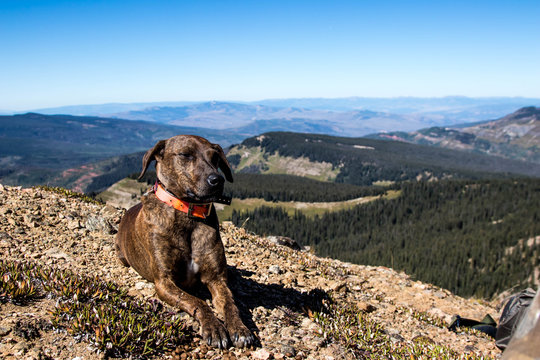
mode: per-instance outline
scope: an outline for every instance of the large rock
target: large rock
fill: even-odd
[[[276,245],[279,245],[286,246],[294,250],[302,250],[302,248],[298,243],[298,242],[291,238],[283,236],[268,236],[266,239],[270,242]]]

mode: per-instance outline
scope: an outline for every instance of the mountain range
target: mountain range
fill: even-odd
[[[379,133],[368,137],[373,138],[402,141],[418,144],[429,145],[451,149],[463,150],[473,152],[499,156],[511,159],[540,163],[540,107],[525,107],[513,113],[496,120],[448,127],[432,127],[412,132],[401,132]]]
[[[196,134],[206,137],[212,141],[225,145],[240,141],[243,137],[231,132],[184,127],[139,121],[134,121],[96,117],[85,117],[65,115],[47,115],[31,113],[7,116],[0,116],[0,182],[27,186],[37,184],[47,184],[73,187],[86,192],[86,187],[78,187],[74,185],[79,176],[95,178],[106,173],[117,172],[120,164],[126,163],[126,159],[114,159],[119,156],[147,150],[159,140],[179,134]],[[127,175],[123,173],[120,178],[116,178],[113,182]],[[139,156],[137,163],[141,162]]]
[[[295,108],[288,109],[257,105],[218,103],[205,103],[171,109],[184,109],[184,116],[192,120],[183,123],[203,126],[194,119],[204,113],[212,127],[187,127],[152,121],[137,121],[113,118],[52,115],[29,113],[0,117],[0,182],[21,185],[47,184],[72,188],[84,192],[99,191],[133,172],[138,171],[141,156],[135,153],[146,150],[158,140],[181,134],[198,134],[224,146],[239,143],[249,137],[270,131],[273,139],[281,138],[290,140],[289,149],[298,148],[298,142],[308,145],[305,139],[314,136],[273,133],[285,129],[306,133],[335,135],[347,130],[348,137],[364,125],[364,130],[374,128],[377,122],[399,124],[400,116],[370,111],[336,112]],[[396,139],[412,143],[403,145],[390,145],[388,141],[368,145],[366,139],[324,136],[309,144],[302,156],[313,156],[307,152],[337,154],[341,151],[341,155],[329,161],[330,169],[322,170],[322,175],[314,177],[320,180],[353,179],[346,171],[363,175],[354,181],[362,180],[364,185],[383,180],[394,181],[403,175],[407,178],[437,176],[467,172],[506,172],[537,177],[538,151],[538,108],[528,107],[498,120],[452,127],[433,127],[416,132],[388,132],[372,136],[385,140]],[[285,161],[288,168],[295,167],[307,174],[314,171],[313,164],[304,165]],[[243,123],[247,125],[224,129],[219,128],[223,116],[231,119],[230,126]],[[254,118],[275,114],[279,119],[249,121]],[[380,149],[387,149],[385,155],[378,160],[372,157],[373,153],[381,155]],[[345,168],[343,159],[353,159],[357,154],[361,161],[349,161]],[[274,155],[274,150],[257,155],[268,158]],[[435,149],[424,145],[446,146],[453,149]],[[454,150],[468,150],[477,154],[465,155]],[[501,160],[501,156],[526,162]],[[320,120],[324,113],[331,120]],[[438,139],[432,134],[441,134]],[[353,115],[355,120],[347,122]],[[497,157],[479,155],[483,153]],[[283,118],[288,113],[291,118]],[[262,165],[256,165],[251,171]]]
[[[290,107],[273,107],[269,106],[219,102],[209,102],[179,107],[154,107],[109,115],[124,119],[141,120],[181,126],[193,126],[217,129],[226,129],[250,136],[273,130],[278,131],[298,131],[298,125],[310,132],[337,135],[359,136],[378,131],[396,129],[417,129],[426,124],[435,124],[431,119],[427,119],[420,115],[403,114],[399,115],[383,112],[376,112],[368,110],[357,110],[341,112]]]
[[[230,129],[247,137],[270,131],[303,131],[341,136],[362,136],[383,131],[413,131],[421,128],[437,126],[446,126],[498,118],[525,106],[540,105],[540,99],[500,97],[496,98],[472,98],[456,96],[439,98],[417,98],[409,97],[387,98],[362,98],[358,97],[327,99],[314,98],[298,99],[276,99],[251,102],[174,102],[86,105],[71,106],[33,110],[38,113],[51,114],[87,115],[127,119],[152,121],[166,124],[217,129]]]
[[[422,179],[427,180],[450,178],[474,178],[522,176],[540,177],[540,164],[536,164],[477,153],[402,142],[363,138],[351,138],[312,134],[273,132],[246,139],[240,144],[232,147],[228,153],[229,162],[233,165],[236,171],[252,173],[271,174],[285,174],[310,177],[319,180],[340,182],[358,185],[368,186],[383,182],[388,183]]]
[[[461,118],[460,114],[471,113],[483,119],[499,117],[511,112],[518,108],[530,105],[540,105],[540,99],[536,98],[512,97],[480,97],[448,96],[444,97],[423,98],[417,97],[374,98],[364,97],[326,98],[296,98],[268,99],[248,102],[244,101],[225,101],[231,103],[237,103],[251,105],[261,105],[285,108],[289,107],[335,111],[369,110],[402,114],[407,113],[432,113],[443,112],[454,113]],[[114,103],[83,105],[78,105],[33,109],[28,109],[28,111],[46,114],[95,115],[103,116],[109,114],[143,109],[153,107],[177,107],[200,103],[205,101],[164,101],[162,102]],[[8,113],[7,109],[1,111]]]

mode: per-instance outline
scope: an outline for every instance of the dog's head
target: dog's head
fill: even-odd
[[[229,164],[223,151],[219,145],[211,143],[202,137],[189,135],[180,135],[164,140],[160,140],[150,149],[146,153],[143,158],[142,171],[138,178],[142,178],[151,162],[156,160],[156,171],[158,179],[168,190],[181,199],[199,203],[212,202],[222,195],[225,179],[217,169],[221,169],[229,183],[233,181],[232,173]]]

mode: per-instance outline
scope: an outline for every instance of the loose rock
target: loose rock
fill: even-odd
[[[472,351],[485,357],[495,357],[501,354],[491,340],[466,333],[457,334],[419,319],[412,314],[425,314],[444,321],[449,314],[459,314],[463,317],[479,319],[490,313],[497,321],[498,311],[491,304],[458,297],[443,289],[413,281],[407,275],[388,268],[350,264],[330,259],[320,258],[306,251],[298,251],[282,245],[270,238],[262,238],[225,222],[220,229],[229,266],[229,283],[246,323],[260,341],[260,347],[253,350],[231,348],[228,352],[204,347],[198,336],[198,323],[185,314],[187,329],[194,337],[194,341],[182,346],[180,351],[155,358],[192,359],[199,358],[222,359],[349,359],[351,353],[340,343],[327,341],[314,319],[316,313],[323,310],[325,302],[331,297],[338,307],[344,308],[354,306],[367,317],[381,326],[395,342],[411,343],[417,335],[416,341],[429,339],[436,344],[449,347],[460,354]],[[131,268],[120,265],[116,259],[114,234],[124,211],[110,206],[100,206],[40,189],[24,189],[2,186],[0,190],[0,244],[3,259],[9,261],[33,261],[70,270],[83,276],[96,275],[105,280],[119,284],[134,296],[141,298],[156,298],[154,286],[146,281]],[[41,299],[35,303],[22,306],[0,303],[0,357],[11,360],[39,355],[45,358],[98,360],[103,356],[83,340],[78,342],[69,334],[39,327],[39,335],[32,340],[24,340],[11,330],[17,320],[48,319],[48,311],[54,307],[54,299]],[[15,344],[19,355],[14,355]],[[168,308],[174,313],[179,313],[176,309]]]

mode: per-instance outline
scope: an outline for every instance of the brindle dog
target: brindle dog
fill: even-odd
[[[125,266],[131,266],[147,280],[154,283],[158,298],[188,313],[199,321],[202,337],[210,345],[220,348],[226,348],[232,344],[236,347],[247,347],[254,344],[255,338],[241,320],[231,292],[227,285],[227,270],[224,249],[220,236],[218,219],[213,204],[206,219],[195,218],[170,206],[158,199],[155,193],[151,192],[142,197],[141,202],[128,210],[122,219],[116,239],[116,248],[119,259]],[[216,202],[222,195],[225,179],[217,172],[220,168],[228,181],[233,182],[231,170],[221,147],[201,137],[181,135],[157,142],[153,148],[147,151],[143,158],[141,178],[145,173],[150,163],[155,160],[158,180],[169,193],[187,202],[199,204]],[[186,292],[198,279],[209,288],[215,308],[224,319],[224,323],[217,319],[208,305],[202,300]]]

